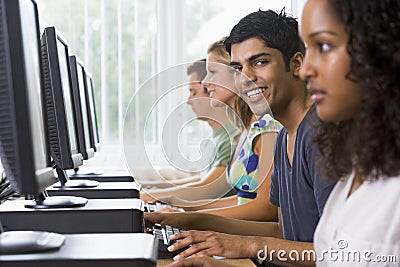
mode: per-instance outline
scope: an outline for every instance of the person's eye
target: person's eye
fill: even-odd
[[[242,68],[240,65],[231,65],[231,68],[236,72],[241,72]]]
[[[323,53],[330,51],[332,47],[330,44],[326,43],[320,43],[318,44],[319,50],[322,54]]]
[[[269,61],[267,60],[260,60],[262,59],[258,60],[254,62],[254,66],[257,67],[258,65],[258,67],[266,65]]]

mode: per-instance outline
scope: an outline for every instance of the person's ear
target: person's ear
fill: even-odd
[[[292,57],[290,60],[289,67],[290,65],[290,70],[294,76],[299,77],[299,75],[300,69],[302,65],[304,60],[304,56],[303,53],[299,52],[296,52]]]

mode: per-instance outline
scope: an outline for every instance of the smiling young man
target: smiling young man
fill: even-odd
[[[312,250],[313,235],[327,199],[334,185],[334,181],[327,181],[324,172],[324,166],[319,161],[319,151],[312,139],[315,133],[314,126],[319,123],[305,84],[299,77],[300,68],[303,62],[304,45],[300,40],[298,35],[297,22],[292,18],[269,11],[260,11],[251,14],[241,20],[232,30],[226,44],[227,50],[231,52],[231,65],[237,72],[238,87],[243,97],[253,109],[262,110],[265,106],[266,99],[274,116],[284,127],[278,135],[275,146],[274,163],[274,169],[271,180],[270,202],[279,208],[279,221],[277,227],[270,233],[281,235],[284,240],[275,240],[273,249],[286,249],[295,250],[300,253],[304,250]]]
[[[183,258],[193,255],[217,255],[229,258],[256,258],[262,256],[265,260],[278,265],[313,265],[313,235],[326,201],[335,182],[325,180],[324,167],[320,161],[317,145],[312,141],[315,131],[313,127],[318,121],[305,82],[300,79],[299,75],[305,48],[298,35],[298,25],[296,20],[283,12],[278,14],[270,10],[251,13],[242,19],[232,30],[226,41],[226,48],[231,54],[231,66],[237,71],[236,80],[238,89],[255,113],[259,114],[268,110],[264,100],[266,99],[274,116],[284,127],[279,133],[275,143],[274,166],[271,182],[270,202],[279,208],[279,222],[252,222],[220,218],[212,218],[214,226],[213,230],[221,233],[206,231],[190,231],[176,235],[174,239],[183,239],[171,246],[171,251],[192,244],[190,248],[180,254],[177,258]],[[211,259],[193,257],[173,264],[173,266],[199,266],[203,263],[207,266],[223,266],[221,262],[215,262]],[[157,217],[158,222],[172,224],[171,217]],[[196,220],[187,223],[187,228],[196,228]],[[212,219],[203,215],[198,221]],[[173,219],[178,221],[183,214]]]

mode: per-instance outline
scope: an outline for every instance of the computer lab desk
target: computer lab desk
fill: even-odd
[[[156,267],[157,248],[158,244],[151,235],[140,233],[117,233],[113,234],[79,234],[65,235],[66,238],[64,243],[59,250],[34,253],[9,255],[0,255],[0,266],[9,267],[30,267],[34,266],[47,267],[51,267],[55,266],[60,267]]]
[[[29,267],[33,266],[50,267],[56,266],[61,267],[106,267],[110,266],[115,267],[159,267],[166,266],[174,261],[171,259],[162,259],[156,260],[157,250],[157,244],[151,235],[139,233],[123,234],[85,234],[65,235],[66,239],[64,245],[58,250],[38,253],[14,255],[0,255],[0,265],[6,267]],[[256,266],[248,259],[237,259],[235,260],[227,259],[223,261],[233,264],[234,266],[252,267]]]
[[[231,264],[235,266],[248,267],[255,267],[255,264],[249,259],[225,259],[223,261]],[[163,267],[173,262],[173,260],[171,259],[158,259],[157,262],[157,267]]]

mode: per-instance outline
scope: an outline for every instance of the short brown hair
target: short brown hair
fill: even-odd
[[[205,77],[206,75],[206,59],[204,58],[201,59],[197,60],[187,67],[187,75],[191,75],[194,73],[196,73],[200,83]]]

